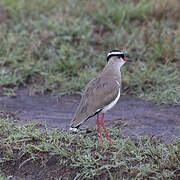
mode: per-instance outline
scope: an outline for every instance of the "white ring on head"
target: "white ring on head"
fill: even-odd
[[[108,53],[107,57],[111,55],[120,55],[125,53],[121,52],[111,52],[109,53]]]

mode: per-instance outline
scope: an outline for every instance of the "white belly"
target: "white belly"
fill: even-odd
[[[109,104],[104,107],[102,111],[102,113],[104,113],[113,107],[118,101],[120,97],[120,89],[119,87],[119,91],[117,96],[116,99]]]

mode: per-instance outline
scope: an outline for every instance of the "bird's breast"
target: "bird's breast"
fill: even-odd
[[[120,87],[117,95],[117,96],[111,103],[107,105],[103,108],[102,113],[104,113],[112,108],[118,101],[120,97]]]

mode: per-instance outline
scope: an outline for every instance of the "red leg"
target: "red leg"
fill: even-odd
[[[110,142],[111,144],[112,142],[112,141],[104,125],[103,121],[104,117],[104,113],[102,114],[101,123],[106,134]]]
[[[101,142],[102,146],[103,144],[103,140],[102,139],[100,127],[99,120],[99,114],[97,114],[97,123],[99,131]]]

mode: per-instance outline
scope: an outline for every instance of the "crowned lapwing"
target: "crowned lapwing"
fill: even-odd
[[[104,113],[110,109],[116,104],[120,97],[121,81],[121,74],[120,69],[126,61],[130,61],[131,60],[127,58],[122,51],[116,50],[111,50],[107,55],[107,63],[102,72],[95,78],[88,83],[83,94],[79,105],[71,122],[70,126],[70,130],[75,131],[77,131],[80,125],[84,122],[88,120],[92,117],[96,115],[97,115],[97,124],[99,131],[101,142],[102,145],[103,143],[99,120],[99,114],[102,113],[101,121],[100,121],[103,128],[111,144],[113,142],[112,141],[104,125],[103,121],[104,117]]]

